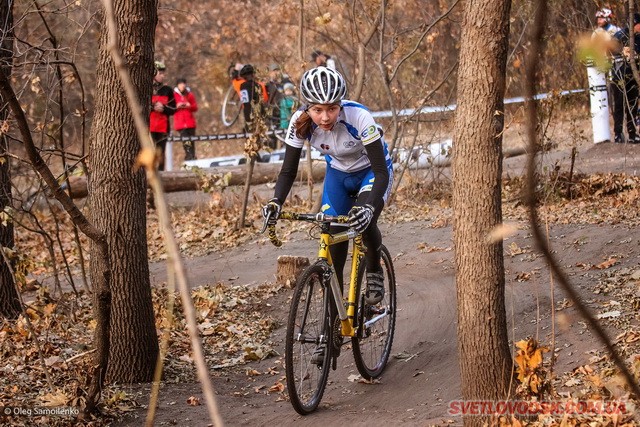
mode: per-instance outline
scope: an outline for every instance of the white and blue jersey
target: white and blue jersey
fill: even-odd
[[[285,143],[297,148],[303,148],[305,139],[309,140],[311,145],[324,155],[329,167],[336,170],[347,173],[361,171],[371,165],[364,146],[381,138],[380,129],[367,109],[363,105],[353,101],[343,100],[341,104],[341,110],[337,121],[332,130],[326,131],[314,124],[312,134],[304,139],[296,137],[295,122],[302,113],[301,109],[292,116],[286,138]],[[382,140],[385,152],[385,159],[389,167],[391,162],[386,143]]]
[[[389,154],[387,145],[382,136],[380,128],[375,122],[369,111],[362,105],[353,101],[343,100],[337,122],[329,132],[313,124],[311,135],[301,139],[296,134],[295,123],[304,110],[299,110],[292,116],[285,143],[292,147],[301,149],[308,138],[312,147],[324,154],[327,164],[327,168],[323,193],[322,212],[332,215],[344,215],[348,213],[358,195],[363,192],[372,191],[375,178],[365,146],[376,141],[380,140],[383,149],[385,165],[389,175],[388,184],[381,195],[382,203],[386,202],[391,189],[393,176],[392,160]]]

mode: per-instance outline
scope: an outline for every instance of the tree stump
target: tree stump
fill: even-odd
[[[305,268],[311,264],[307,257],[303,257],[286,255],[282,255],[277,258],[277,262],[276,283],[284,286],[288,288],[295,288],[298,277]]]

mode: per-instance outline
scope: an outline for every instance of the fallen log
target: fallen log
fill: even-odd
[[[196,171],[188,170],[160,172],[160,176],[165,192],[194,191],[199,191],[207,188],[212,189],[218,187],[244,185],[247,171],[246,165],[231,166],[199,169]],[[276,181],[282,164],[278,163],[256,163],[250,185],[257,185]],[[83,198],[87,196],[87,184],[85,176],[71,176],[70,181],[70,197],[75,198]],[[314,161],[312,173],[314,182],[319,182],[324,179],[326,164],[323,160],[319,162]],[[450,156],[431,164],[411,166],[409,168],[448,167],[451,161]],[[527,153],[524,147],[515,147],[503,150],[505,158],[518,156]],[[306,179],[309,170],[301,164],[298,171],[297,179]]]
[[[164,171],[159,173],[162,183],[165,192],[192,191],[197,191],[208,188],[212,189],[217,187],[243,185],[246,178],[246,164],[237,166],[209,168],[203,168],[196,171]],[[257,185],[275,181],[282,165],[277,163],[256,163],[250,185]],[[69,194],[73,198],[83,198],[87,196],[87,182],[85,176],[70,176]],[[324,179],[326,163],[322,162],[313,162],[313,180],[317,182]],[[300,166],[298,173],[298,179],[306,179],[308,173],[306,167]]]

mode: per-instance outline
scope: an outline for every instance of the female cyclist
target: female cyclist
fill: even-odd
[[[367,284],[366,303],[377,304],[384,296],[384,278],[380,263],[380,248],[382,239],[377,220],[389,194],[393,175],[392,162],[380,130],[368,110],[361,104],[344,99],[347,92],[345,81],[341,74],[335,70],[320,66],[304,73],[300,85],[300,95],[306,104],[292,116],[285,141],[285,158],[276,184],[274,197],[262,209],[263,217],[269,216],[275,223],[296,176],[304,140],[309,140],[310,144],[325,155],[327,163],[321,211],[330,215],[349,215],[351,227],[362,234],[366,248]],[[348,241],[331,247],[331,256],[342,288],[343,271],[348,252]]]

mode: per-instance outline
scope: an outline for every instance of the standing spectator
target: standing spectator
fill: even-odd
[[[239,75],[244,81],[240,86],[240,101],[243,105],[243,111],[245,122],[245,132],[253,132],[254,128],[254,120],[259,116],[264,117],[264,106],[268,101],[268,94],[264,84],[255,80],[255,70],[252,65],[246,64],[241,68]]]
[[[336,70],[336,64],[334,59],[330,56],[326,54],[319,50],[314,50],[311,55],[313,62],[318,66],[323,66],[331,69]]]
[[[267,107],[270,118],[269,128],[277,129],[280,122],[280,103],[283,98],[282,75],[279,64],[273,63],[269,67],[269,81],[265,84],[268,95],[268,100]],[[277,145],[277,139],[275,135],[271,135],[269,145],[275,148]]]
[[[609,105],[614,120],[615,138],[619,142],[623,140],[622,129],[623,115],[616,115],[615,111],[622,112],[623,106],[623,100],[621,96],[614,95],[614,90],[618,90],[613,85],[614,68],[619,65],[625,60],[619,55],[613,56],[610,51],[613,36],[621,29],[612,23],[613,14],[610,9],[604,8],[597,11],[595,15],[597,25],[592,34],[591,39],[595,46],[601,53],[605,59],[613,65],[606,76]],[[602,53],[601,49],[605,50]]]
[[[180,132],[180,137],[191,137],[195,136],[196,130],[196,121],[193,114],[198,108],[195,97],[188,86],[185,78],[179,78],[174,89],[174,95],[176,103],[176,111],[174,117],[174,126],[175,130]],[[196,160],[195,147],[195,140],[188,141],[183,141],[183,145],[185,152],[185,160]]]
[[[280,102],[280,129],[288,129],[290,121],[290,119],[298,105],[298,101],[295,95],[295,86],[289,82],[284,84],[283,89],[284,93],[282,98]]]
[[[240,76],[240,71],[244,65],[240,63],[232,64],[228,69],[229,75],[231,79],[231,82],[235,90],[240,97],[240,85],[245,81]]]
[[[631,65],[629,61],[629,51],[630,29],[627,27],[614,34],[613,39],[615,43],[613,50],[614,58],[614,62],[612,70],[612,89],[614,101],[614,125],[615,143],[621,143],[625,142],[623,134],[623,122],[626,122],[629,143],[640,143],[640,138],[637,133],[635,122],[638,112],[638,87],[632,72]],[[640,51],[640,13],[634,13],[633,18],[633,27],[632,29],[634,37],[635,57],[637,61]]]
[[[154,61],[155,71],[153,82],[153,91],[151,103],[150,122],[150,130],[152,138],[156,145],[156,149],[161,151],[159,164],[158,168],[160,171],[164,170],[165,152],[167,139],[170,132],[170,124],[169,117],[175,113],[176,104],[172,89],[163,83],[165,77],[166,65],[161,61]]]

